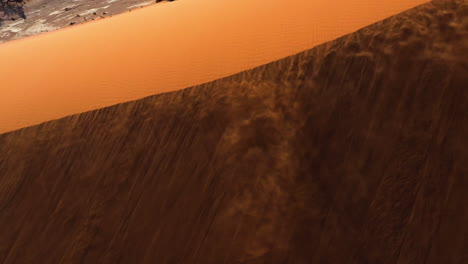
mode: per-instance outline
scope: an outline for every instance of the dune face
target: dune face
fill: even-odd
[[[62,117],[156,94],[181,89],[237,73],[296,53],[331,40],[424,2],[423,0],[362,0],[358,1],[340,0],[303,0],[283,1],[245,0],[226,1],[212,0],[182,0],[150,6],[106,19],[71,27],[66,29],[5,43],[0,46],[0,74],[9,78],[3,78],[0,90],[0,133]]]
[[[468,189],[468,118],[466,114],[468,73],[468,7],[465,2],[452,0],[430,3],[315,48],[273,63],[207,84],[85,113],[0,135],[0,263],[11,263],[274,263],[466,263],[468,220],[466,205]]]

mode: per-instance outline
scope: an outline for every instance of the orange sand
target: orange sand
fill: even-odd
[[[0,133],[77,113],[143,97],[149,95],[180,89],[219,78],[287,56],[354,31],[362,27],[428,1],[421,0],[251,0],[221,1],[217,0],[180,0],[175,2],[155,5],[110,18],[0,45]]]

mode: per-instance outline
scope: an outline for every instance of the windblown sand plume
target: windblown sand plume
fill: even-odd
[[[0,135],[0,263],[6,263],[294,263],[298,264],[313,263],[467,263],[468,241],[468,181],[468,6],[464,0],[445,0],[432,2],[299,54],[227,78],[179,91],[154,96],[85,113]]]

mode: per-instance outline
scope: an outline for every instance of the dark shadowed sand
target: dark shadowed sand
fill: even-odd
[[[468,90],[468,6],[464,0],[450,0],[430,3],[297,55],[211,83],[77,115],[0,135],[0,263],[197,263],[204,264],[235,263],[396,263],[400,264],[421,263],[467,263],[468,215],[466,204],[468,197]]]

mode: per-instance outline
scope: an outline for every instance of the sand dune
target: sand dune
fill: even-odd
[[[241,263],[332,263],[459,264],[467,262],[468,214],[466,207],[468,188],[468,121],[466,113],[468,102],[468,6],[464,0],[433,2],[300,54],[211,83],[77,115],[0,135],[0,263],[125,263],[198,264]]]
[[[216,79],[264,64],[310,48],[318,44],[331,40],[426,1],[420,0],[302,0],[282,1],[246,0],[227,1],[211,0],[182,0],[164,4],[160,4],[137,10],[110,18],[11,42],[0,45],[0,73],[3,78],[0,88],[0,133],[61,117],[155,94],[180,89]]]

